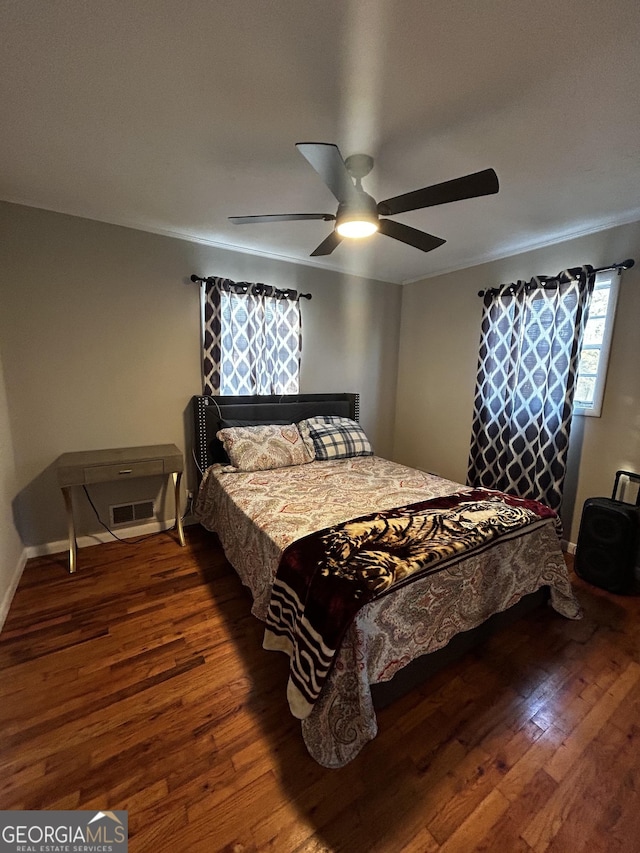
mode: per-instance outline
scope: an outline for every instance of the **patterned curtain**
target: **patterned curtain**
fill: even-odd
[[[301,348],[301,315],[296,291],[280,290],[263,284],[237,283],[228,279],[209,277],[205,284],[203,357],[203,394],[218,395],[292,394],[298,392]]]
[[[558,512],[561,505],[578,362],[595,275],[591,266],[564,271],[554,279],[538,278],[490,290],[485,293],[467,484],[501,490],[525,498],[540,500]]]

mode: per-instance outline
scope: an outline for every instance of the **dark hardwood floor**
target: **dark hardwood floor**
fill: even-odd
[[[640,596],[613,596],[573,578],[586,615],[582,622],[567,621],[546,607],[534,612],[414,692],[378,713],[379,735],[349,766],[337,771],[324,770],[306,754],[297,722],[289,715],[285,697],[287,659],[261,649],[262,627],[249,613],[249,599],[213,536],[194,526],[186,530],[187,548],[180,548],[170,534],[158,534],[137,545],[114,543],[80,550],[78,575],[67,575],[65,554],[29,561],[0,638],[0,809],[128,809],[131,851],[322,853],[518,851],[638,852],[640,845]]]

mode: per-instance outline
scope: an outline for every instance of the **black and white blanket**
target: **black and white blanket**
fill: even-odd
[[[520,535],[551,517],[560,528],[556,514],[543,504],[484,489],[476,489],[373,514],[318,531],[292,543],[283,553],[272,590],[267,617],[264,648],[286,651],[290,657],[290,673],[287,694],[292,713],[302,720],[310,714],[323,686],[345,633],[359,609],[369,602],[414,579],[450,566],[456,560],[488,547],[497,540]]]

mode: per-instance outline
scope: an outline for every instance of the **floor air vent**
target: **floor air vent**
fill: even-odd
[[[114,526],[152,518],[154,517],[154,505],[153,501],[143,501],[141,502],[110,506],[110,510],[111,524]]]

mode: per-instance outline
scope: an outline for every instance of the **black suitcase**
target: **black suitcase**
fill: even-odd
[[[622,475],[635,482],[640,482],[640,474],[617,470],[611,499],[599,497],[586,499],[583,509],[574,564],[575,572],[587,582],[614,593],[628,593],[634,585],[635,567],[640,563],[640,489],[635,505],[617,499],[619,482]]]

